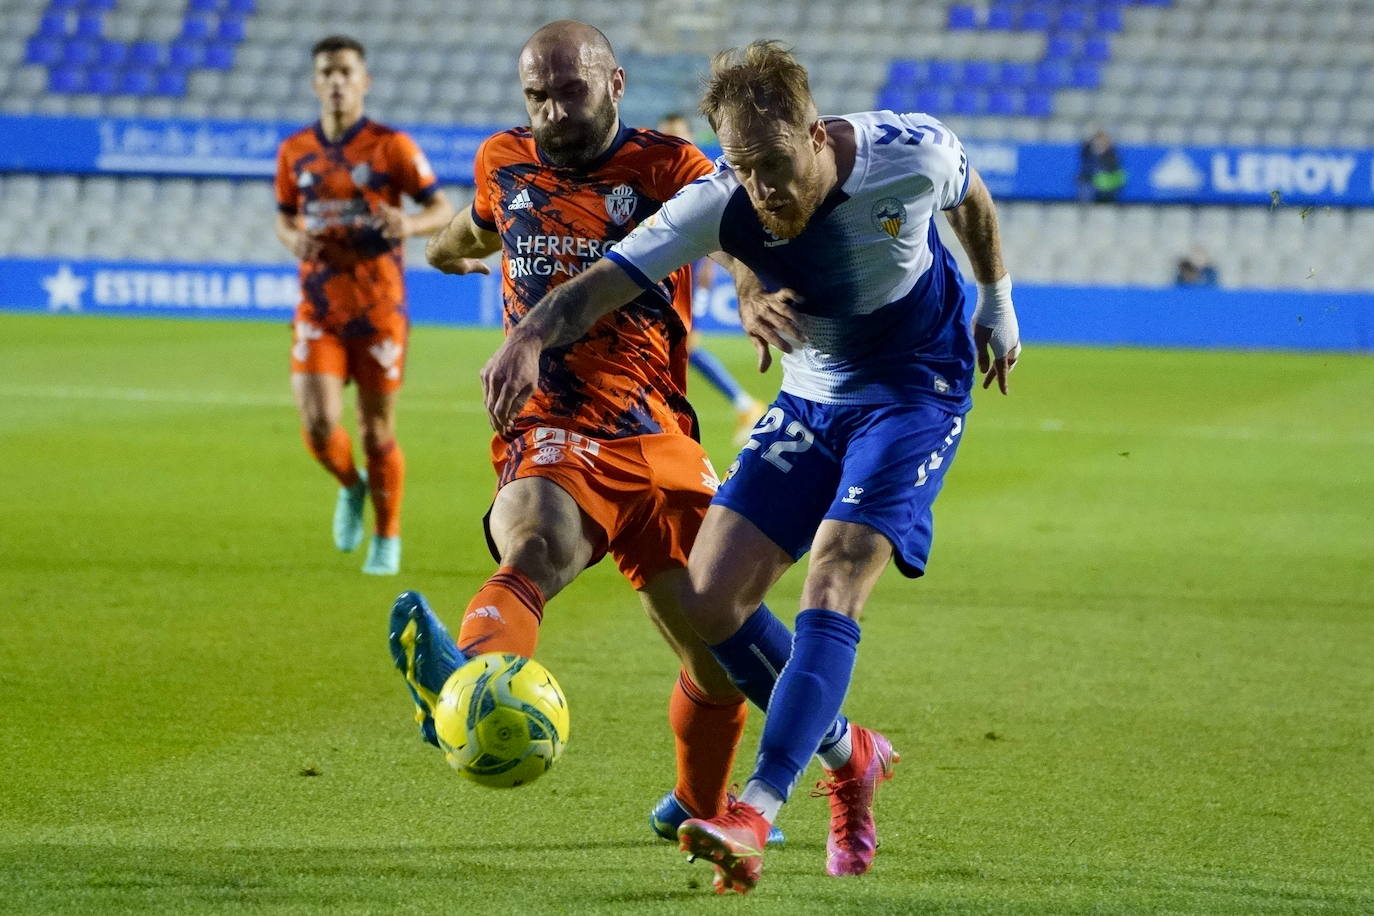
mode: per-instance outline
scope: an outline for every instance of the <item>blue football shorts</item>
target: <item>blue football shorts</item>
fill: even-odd
[[[829,405],[781,393],[753,430],[748,442],[730,468],[712,503],[740,513],[796,560],[808,551],[822,519],[832,519],[866,525],[882,533],[893,544],[895,562],[903,574],[913,578],[924,574],[933,536],[932,506],[957,451],[964,424],[963,416],[932,405]]]

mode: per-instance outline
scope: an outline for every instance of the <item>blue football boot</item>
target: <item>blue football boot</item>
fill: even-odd
[[[674,791],[669,791],[649,813],[649,823],[652,831],[660,838],[676,842],[678,838],[678,827],[686,820],[693,816],[679,801]],[[766,845],[775,846],[783,845],[785,841],[784,833],[775,825],[771,825]],[[728,797],[730,803],[735,802],[734,795]]]
[[[416,718],[424,741],[439,747],[432,711],[449,676],[467,660],[457,647],[449,633],[419,592],[405,591],[394,601],[389,626],[389,648],[394,665],[403,676],[416,707]]]

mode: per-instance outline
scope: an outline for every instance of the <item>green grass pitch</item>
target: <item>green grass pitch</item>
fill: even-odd
[[[801,787],[781,818],[789,844],[768,854],[762,885],[749,899],[714,899],[708,869],[648,836],[645,812],[672,781],[665,708],[675,668],[628,589],[604,563],[550,604],[539,654],[570,695],[573,738],[562,762],[537,785],[502,793],[463,783],[416,736],[408,701],[384,649],[387,608],[401,587],[421,588],[451,617],[491,569],[478,526],[493,487],[476,373],[497,340],[493,332],[417,328],[399,424],[409,467],[404,573],[394,581],[366,577],[329,543],[334,487],[303,451],[288,394],[285,325],[0,315],[0,912],[524,913],[1369,913],[1374,906],[1374,365],[1367,357],[1029,347],[1008,399],[981,392],[938,510],[931,574],[917,584],[887,574],[869,607],[848,712],[890,734],[905,759],[879,797],[880,853],[870,876],[841,880],[823,875],[825,804]],[[728,407],[696,381],[693,392],[719,469],[730,463]],[[787,621],[795,614],[800,578],[789,574],[770,601]],[[710,342],[743,375],[751,355],[741,339]],[[735,770],[746,777],[761,717],[754,715]],[[756,394],[771,395],[778,379],[747,375]]]

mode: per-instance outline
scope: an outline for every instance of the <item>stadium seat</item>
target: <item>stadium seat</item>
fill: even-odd
[[[235,55],[233,46],[226,42],[211,42],[205,46],[203,62],[204,67],[220,70],[229,70],[233,68]]]
[[[95,41],[87,39],[75,38],[67,41],[62,50],[61,63],[68,65],[78,67],[88,66],[96,62],[99,56],[99,49]]]
[[[990,30],[1011,30],[1016,26],[1017,18],[1016,8],[1011,3],[998,3],[989,7],[983,27]]]
[[[134,67],[151,68],[162,64],[162,46],[156,42],[143,40],[134,42],[130,47],[127,64]]]
[[[955,4],[949,7],[947,25],[950,30],[968,30],[977,29],[977,11],[971,6]]]
[[[1032,5],[1024,8],[1020,11],[1016,23],[1016,28],[1023,31],[1032,31],[1043,32],[1049,30],[1051,22],[1050,8],[1046,5]]]
[[[187,81],[185,70],[174,68],[169,68],[158,72],[156,79],[155,92],[160,95],[173,96],[181,96],[185,94]]]
[[[48,86],[50,91],[58,93],[76,93],[86,91],[86,84],[85,71],[79,66],[56,66],[50,70]]]
[[[204,56],[204,46],[200,41],[186,40],[173,42],[169,49],[168,56],[169,65],[182,69],[190,69],[201,66]]]
[[[134,67],[124,71],[120,78],[120,91],[129,95],[142,96],[150,95],[155,91],[156,79],[152,70],[140,67]]]
[[[212,16],[200,14],[187,14],[181,23],[180,38],[193,41],[202,41],[208,38],[212,31]]]
[[[216,35],[219,40],[234,43],[243,41],[246,35],[245,22],[242,17],[234,16],[223,16],[220,21]]]
[[[68,34],[67,16],[60,13],[48,13],[41,17],[37,35],[44,38],[65,39]]]
[[[113,94],[118,91],[119,84],[118,73],[113,67],[103,66],[92,68],[88,72],[86,91],[103,95]]]
[[[26,41],[24,63],[51,66],[61,60],[63,53],[63,44],[50,36],[37,35]]]

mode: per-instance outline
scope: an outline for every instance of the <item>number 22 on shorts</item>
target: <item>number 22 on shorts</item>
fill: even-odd
[[[794,420],[786,426],[783,434],[791,439],[780,438],[770,444],[762,453],[762,458],[783,472],[792,470],[792,464],[783,456],[789,453],[799,453],[808,450],[814,442],[814,434],[798,421]],[[762,444],[758,437],[776,433],[783,427],[785,416],[781,408],[773,406],[761,419],[751,432],[751,437],[742,450],[758,450]]]

